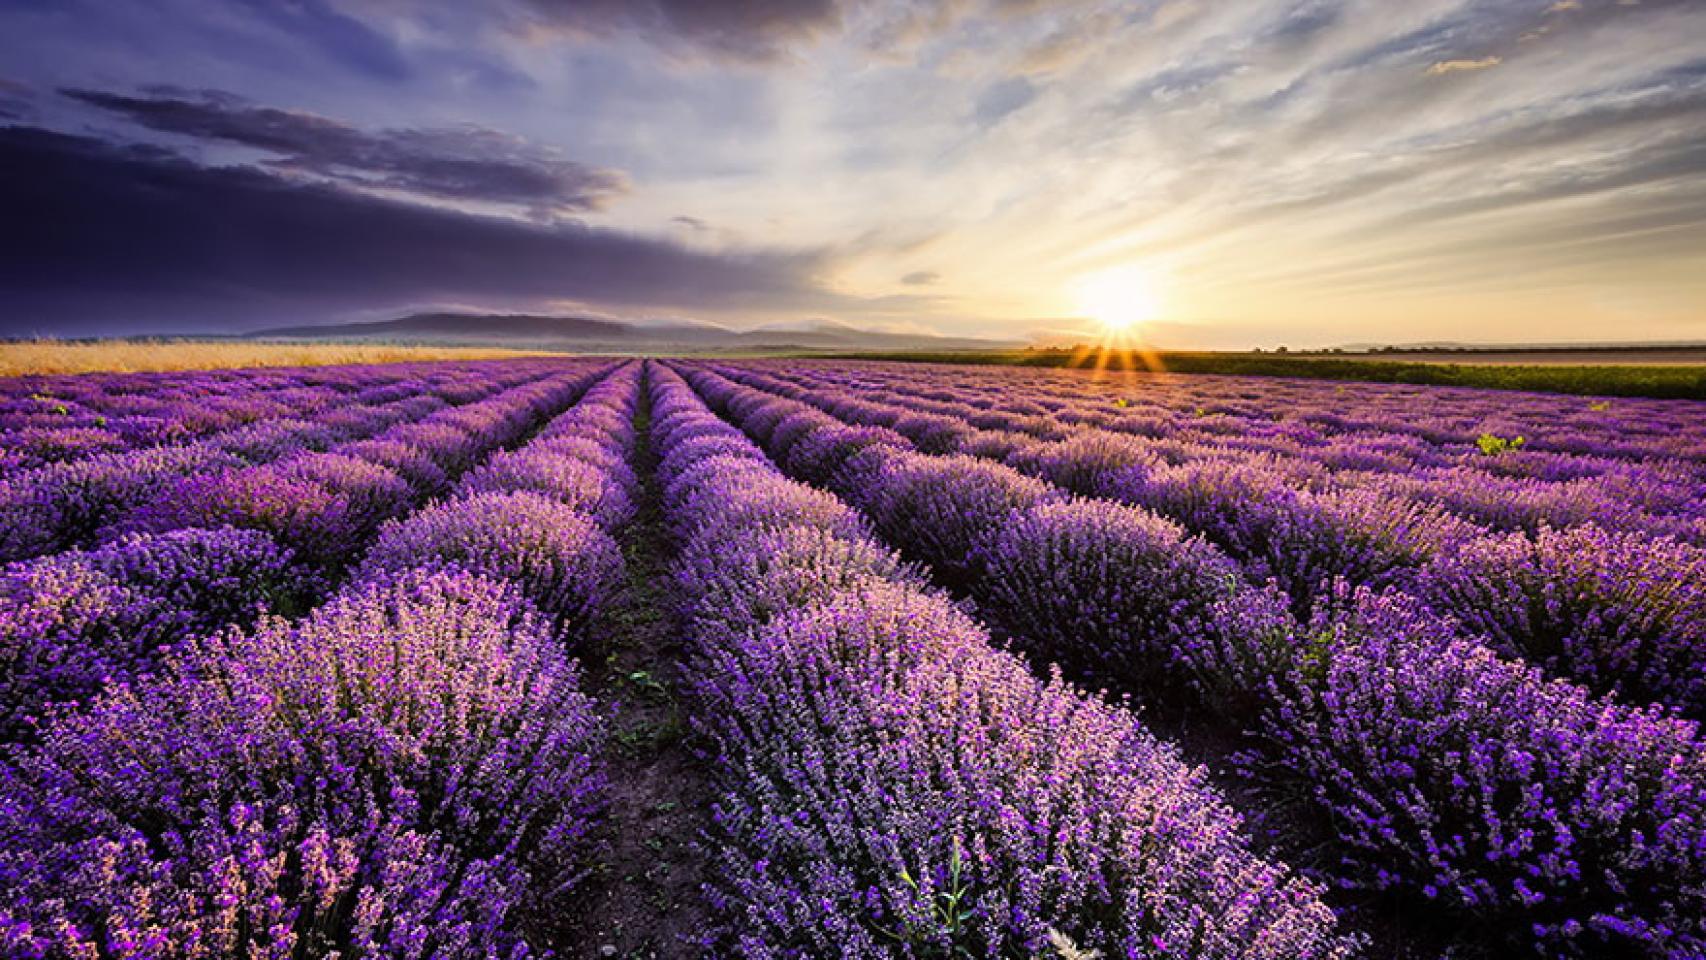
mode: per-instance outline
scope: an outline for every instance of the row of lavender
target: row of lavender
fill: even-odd
[[[675,372],[653,368],[653,432],[668,520],[680,546],[676,577],[693,649],[688,681],[717,786],[713,897],[727,919],[727,947],[749,957],[839,957],[1080,955],[1303,958],[1348,955],[1354,945],[1332,934],[1333,919],[1312,888],[1246,849],[1234,813],[1171,748],[1150,736],[1129,713],[1054,679],[1038,682],[1015,657],[995,649],[985,631],[875,542],[858,515],[834,497],[783,477],[750,441],[712,414]]]
[[[258,956],[516,957],[536,955],[532,935],[571,896],[588,863],[589,829],[603,802],[599,725],[569,655],[619,581],[622,557],[608,531],[621,523],[632,477],[625,466],[640,369],[631,363],[604,377],[573,407],[520,449],[488,458],[440,502],[385,525],[345,586],[326,605],[295,621],[273,617],[178,644],[161,657],[158,671],[112,684],[85,708],[55,713],[35,746],[13,748],[0,778],[0,948],[9,956],[231,957]],[[468,436],[469,460],[481,438]]]
[[[1056,441],[1037,441],[1032,434],[972,427],[941,412],[918,414],[919,401],[881,402],[843,387],[807,390],[788,382],[737,370],[725,372],[749,384],[796,397],[854,423],[893,428],[927,451],[970,453],[992,458],[1079,494],[1130,503],[1169,517],[1236,557],[1252,583],[1276,582],[1287,594],[1295,614],[1306,619],[1342,591],[1342,585],[1403,589],[1508,656],[1521,657],[1601,693],[1615,693],[1632,702],[1669,704],[1696,718],[1706,712],[1706,546],[1667,535],[1678,528],[1697,529],[1706,515],[1706,490],[1685,483],[1666,489],[1677,512],[1657,518],[1641,511],[1616,517],[1630,502],[1601,489],[1586,521],[1570,523],[1571,516],[1552,516],[1533,531],[1489,529],[1439,503],[1392,488],[1335,484],[1345,470],[1325,474],[1332,483],[1315,485],[1264,455],[1191,454],[1173,463],[1161,459],[1153,442],[1085,426]]]
[[[214,476],[369,437],[394,426],[418,421],[444,409],[474,403],[497,392],[556,373],[561,368],[542,362],[510,368],[440,368],[419,379],[393,380],[390,376],[347,397],[329,388],[289,390],[272,398],[272,403],[286,403],[289,416],[267,416],[187,442],[94,454],[29,470],[0,481],[0,560],[16,560],[112,538],[126,514],[165,496],[184,478]]]
[[[115,539],[93,550],[73,550],[16,562],[0,573],[0,742],[28,739],[47,704],[83,701],[104,682],[145,673],[162,645],[214,632],[227,624],[248,625],[267,612],[288,615],[313,604],[382,523],[443,490],[451,478],[577,399],[608,365],[583,364],[561,369],[460,407],[442,408],[418,421],[396,424],[374,436],[264,464],[182,479],[111,523]]]
[[[1298,791],[1333,822],[1340,859],[1328,871],[1340,884],[1408,894],[1441,916],[1483,923],[1489,935],[1513,938],[1559,954],[1691,956],[1706,948],[1706,758],[1693,723],[1607,702],[1496,654],[1401,594],[1358,590],[1301,622],[1275,587],[1250,583],[1246,566],[1166,520],[1135,506],[1070,499],[1061,489],[984,459],[918,453],[894,416],[890,427],[847,424],[807,404],[737,384],[705,368],[687,367],[687,378],[798,478],[826,485],[858,506],[884,536],[978,599],[984,611],[1034,651],[1140,695],[1156,708],[1206,712],[1239,729],[1261,749],[1246,771]]]
[[[391,365],[282,368],[12,378],[0,383],[0,479],[50,463],[77,459],[86,455],[181,442],[258,421],[318,413],[343,404],[356,408],[430,390],[451,403],[478,399],[465,393],[496,377],[526,375],[527,365],[413,363]]]

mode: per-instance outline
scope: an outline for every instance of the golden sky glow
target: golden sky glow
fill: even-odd
[[[1124,265],[1105,269],[1080,278],[1073,284],[1072,297],[1076,310],[1097,323],[1109,334],[1126,334],[1135,332],[1144,324],[1161,318],[1163,309],[1160,290],[1155,277],[1140,265]]]

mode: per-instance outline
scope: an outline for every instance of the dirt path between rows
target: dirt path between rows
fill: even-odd
[[[668,562],[671,550],[655,480],[656,459],[649,442],[650,399],[644,395],[637,420],[639,439],[634,466],[642,482],[637,519],[620,534],[627,563],[627,585],[602,638],[583,654],[588,691],[599,700],[610,734],[606,757],[610,782],[610,806],[601,830],[606,847],[586,888],[576,898],[579,916],[563,918],[565,928],[555,944],[560,955],[567,958],[689,958],[703,953],[697,943],[708,927],[708,910],[701,892],[705,865],[699,841],[709,821],[710,786],[690,744],[691,732],[679,690],[682,641],[668,592]]]

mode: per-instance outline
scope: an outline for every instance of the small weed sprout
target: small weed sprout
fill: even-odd
[[[1514,451],[1524,447],[1527,438],[1519,435],[1513,438],[1506,438],[1490,433],[1482,433],[1475,442],[1483,455],[1494,456],[1510,451]]]

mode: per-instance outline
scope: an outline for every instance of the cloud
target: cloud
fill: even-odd
[[[1459,72],[1472,72],[1487,69],[1502,64],[1502,58],[1498,56],[1488,56],[1483,58],[1474,60],[1464,59],[1458,59],[1439,61],[1432,64],[1426,71],[1429,76],[1436,76]]]
[[[1170,104],[1181,101],[1190,101],[1210,94],[1216,85],[1236,74],[1241,67],[1237,62],[1223,61],[1211,61],[1183,67],[1169,67],[1144,77],[1124,90],[1108,106],[1117,114],[1152,109],[1155,104]]]
[[[28,85],[0,76],[0,120],[21,120],[35,115],[34,90]]]
[[[256,167],[204,167],[152,146],[117,144],[31,127],[0,127],[0,203],[15,228],[0,233],[0,333],[72,334],[177,329],[225,330],[424,302],[471,301],[523,305],[569,298],[602,305],[677,307],[693,310],[836,310],[850,303],[816,286],[823,257],[813,253],[705,253],[656,239],[573,224],[545,225],[415,204],[284,177]]]
[[[533,29],[566,31],[601,38],[622,32],[636,32],[663,46],[693,50],[737,61],[768,62],[784,58],[792,46],[812,42],[842,26],[842,5],[835,0],[525,0],[515,10]]]
[[[598,210],[628,190],[627,178],[620,172],[579,163],[517,137],[474,125],[434,129],[408,128],[368,132],[318,114],[260,106],[224,92],[202,91],[193,95],[171,88],[155,88],[144,96],[128,96],[92,90],[68,89],[61,92],[71,98],[120,115],[150,129],[206,141],[230,143],[279,155],[268,163],[277,169],[323,177],[355,188],[397,191],[432,198],[522,207],[542,217]]]
[[[407,81],[412,73],[408,59],[394,40],[358,19],[336,10],[327,0],[295,0],[285,3],[274,0],[240,0],[240,4],[263,20],[284,31],[305,38],[323,54],[369,77],[387,81]]]
[[[980,126],[991,127],[1028,104],[1037,96],[1038,88],[1024,76],[1013,76],[998,82],[985,89],[977,98],[973,112],[974,119]]]
[[[937,271],[911,271],[900,278],[901,284],[912,286],[923,286],[934,285],[940,282],[941,276]]]
[[[1086,39],[1074,33],[1059,32],[1048,37],[1023,52],[1014,67],[1015,72],[1024,75],[1040,75],[1054,72],[1075,64],[1085,55],[1087,44]]]
[[[1689,133],[1667,140],[1643,144],[1639,150],[1621,151],[1606,158],[1579,159],[1549,171],[1535,171],[1520,184],[1500,183],[1482,193],[1456,196],[1411,206],[1393,220],[1412,224],[1525,207],[1545,206],[1553,202],[1626,189],[1699,181],[1706,172],[1706,135]]]
[[[1346,10],[1336,3],[1318,2],[1299,6],[1292,10],[1278,22],[1264,29],[1257,38],[1261,42],[1284,48],[1294,48],[1305,45],[1328,33],[1342,22]]]
[[[506,15],[527,33],[564,33],[602,39],[624,33],[639,35],[667,51],[756,64],[791,61],[807,48],[833,38],[850,38],[863,55],[878,61],[905,63],[918,45],[944,36],[966,21],[979,18],[1003,21],[1048,15],[1067,8],[1092,5],[1088,0],[510,0]]]

